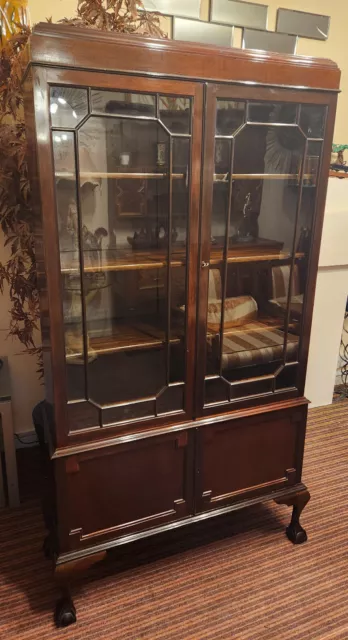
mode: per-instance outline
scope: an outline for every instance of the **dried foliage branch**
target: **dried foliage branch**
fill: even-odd
[[[9,334],[18,338],[27,352],[38,356],[39,372],[42,372],[42,358],[41,349],[35,342],[35,331],[38,327],[39,315],[39,297],[37,289],[34,243],[34,215],[30,202],[30,189],[26,159],[26,143],[23,106],[22,83],[25,60],[24,52],[31,30],[18,24],[18,31],[0,51],[0,225],[5,237],[5,246],[9,248],[10,254],[9,259],[4,263],[0,263],[0,293],[4,292],[5,285],[8,285],[11,303]],[[76,18],[61,20],[66,24],[74,26],[83,26],[102,30],[164,37],[160,24],[159,14],[145,11],[141,0],[78,0]]]
[[[76,18],[70,19],[65,19],[61,22],[75,26],[81,26],[99,29],[105,31],[111,31],[127,33],[135,33],[161,37],[165,37],[160,25],[160,17],[158,13],[145,11],[142,0],[78,0],[77,13]]]
[[[26,159],[26,140],[23,108],[22,79],[25,65],[24,58],[24,51],[30,32],[28,28],[19,26],[19,32],[7,42],[0,52],[0,223],[10,255],[7,261],[0,264],[0,292],[4,293],[5,284],[8,286],[11,304],[9,334],[19,339],[26,351],[37,356],[39,370],[41,374],[41,349],[35,342],[35,332],[38,328],[39,312],[39,300],[36,282],[36,271],[33,234],[34,224],[33,212],[30,203],[30,189]]]

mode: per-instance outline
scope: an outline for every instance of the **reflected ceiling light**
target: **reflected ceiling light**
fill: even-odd
[[[58,102],[63,105],[67,104],[67,101],[62,97],[58,97]]]
[[[50,113],[54,115],[54,113],[55,115],[58,109],[58,104],[54,102],[53,101],[50,105]]]

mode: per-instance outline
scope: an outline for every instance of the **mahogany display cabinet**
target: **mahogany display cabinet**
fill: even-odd
[[[340,72],[335,64],[326,60],[239,50],[108,33],[62,25],[38,24],[30,39],[25,84],[25,106],[33,200],[39,214],[36,247],[46,390],[44,420],[53,474],[50,527],[46,548],[53,555],[56,575],[66,577],[102,559],[111,548],[268,500],[294,507],[287,535],[294,544],[307,540],[298,518],[310,495],[301,480],[308,401],[303,397],[317,268]],[[57,625],[75,621],[75,610],[68,596],[57,603]]]

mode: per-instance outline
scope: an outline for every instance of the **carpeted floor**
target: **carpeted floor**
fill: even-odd
[[[79,623],[67,629],[55,630],[52,615],[57,593],[50,574],[50,565],[40,552],[44,532],[38,497],[33,497],[35,473],[24,479],[24,503],[18,511],[2,511],[0,517],[0,639],[51,640],[55,639],[84,640],[204,640],[348,640],[348,506],[347,499],[348,477],[348,400],[328,407],[312,410],[310,414],[305,460],[304,479],[313,496],[301,519],[310,539],[305,545],[294,547],[285,537],[284,530],[291,512],[287,507],[270,504],[251,508],[196,528],[189,534],[187,530],[170,534],[120,551],[106,564],[92,570],[88,579],[78,584],[74,594]]]

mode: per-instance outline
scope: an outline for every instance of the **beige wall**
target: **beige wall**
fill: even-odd
[[[8,335],[10,300],[6,289],[3,296],[0,295],[0,356],[8,356],[9,363],[12,393],[12,401],[15,431],[18,433],[31,431],[33,428],[31,418],[31,412],[36,403],[40,401],[44,396],[44,390],[38,378],[36,371],[36,358],[22,353],[25,350],[17,339],[11,339]],[[0,230],[0,261],[6,261],[6,256],[2,234]]]
[[[333,0],[330,4],[325,0],[286,0],[253,0],[258,3],[270,5],[268,29],[275,29],[276,9],[280,6],[317,13],[330,14],[332,19],[328,42],[300,39],[298,53],[311,56],[328,57],[337,62],[343,71],[342,80],[342,93],[339,99],[339,104],[335,135],[335,141],[348,144],[348,61],[345,41],[348,22],[348,3],[341,0]],[[9,355],[13,394],[14,406],[15,428],[17,432],[24,432],[31,429],[31,411],[33,407],[43,396],[43,390],[37,378],[35,370],[35,359],[25,355],[20,355],[22,349],[18,341],[7,340],[9,298],[6,294],[0,298],[0,355]],[[73,17],[78,0],[56,0],[49,2],[42,0],[29,0],[32,25],[49,17],[56,21],[64,17]],[[208,16],[208,0],[203,0],[202,5],[201,17],[206,20]],[[0,235],[0,260],[4,259],[3,240]],[[241,36],[237,33],[237,39]]]

